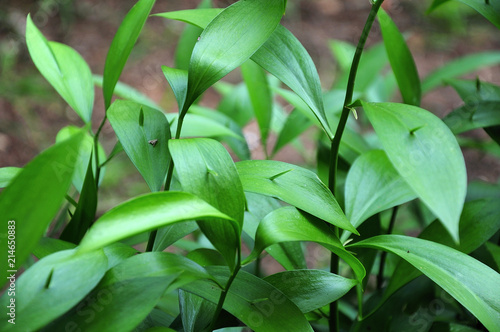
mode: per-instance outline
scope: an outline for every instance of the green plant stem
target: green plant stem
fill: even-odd
[[[96,176],[95,180],[96,184],[97,188],[99,184],[100,172],[102,165],[100,165],[99,161],[98,144],[99,140],[99,136],[105,123],[107,119],[107,114],[105,114],[105,115],[99,126],[97,131],[95,135],[94,136],[94,146],[95,156]]]
[[[385,263],[387,255],[387,251],[383,251],[381,255],[381,257],[379,267],[379,272],[377,276],[377,289],[381,289],[384,279],[383,275],[384,273]],[[389,225],[388,227],[387,234],[391,234],[392,233],[395,222],[398,209],[398,206],[395,206],[393,209]]]
[[[350,70],[344,103],[339,123],[336,130],[334,137],[331,144],[329,172],[329,190],[335,195],[338,158],[340,144],[350,111],[349,106],[352,102],[355,80],[360,60],[365,44],[374,21],[379,9],[383,2],[383,0],[377,0],[372,6],[361,35],[355,53]],[[339,321],[338,302],[337,301],[330,303],[330,311],[329,328],[330,332],[335,332],[339,331]],[[339,265],[339,257],[332,253],[331,256],[331,264],[330,269],[331,273],[338,274]],[[335,233],[338,234],[338,228],[335,228]],[[358,296],[358,301],[360,300]]]
[[[215,327],[216,322],[222,310],[225,299],[233,282],[235,279],[241,267],[241,246],[238,246],[238,251],[237,255],[238,259],[235,269],[232,273],[228,280],[228,281],[225,287],[222,291],[212,320],[210,325],[208,329],[208,331],[213,331]]]

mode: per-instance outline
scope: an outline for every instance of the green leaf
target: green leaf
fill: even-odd
[[[162,66],[162,70],[172,90],[177,101],[179,114],[183,108],[188,90],[188,72],[187,70],[172,68],[166,66]]]
[[[331,51],[338,65],[343,73],[348,72],[351,66],[356,50],[356,46],[344,41],[340,40],[329,40],[329,46]]]
[[[310,56],[303,46],[293,34],[287,29],[280,25],[261,48],[252,56],[252,60],[276,77],[293,90],[308,106],[311,109],[329,138],[333,138],[333,133],[329,125],[325,114],[320,81],[315,65]]]
[[[269,134],[273,108],[273,100],[272,95],[265,72],[261,67],[251,60],[247,60],[241,67],[242,76],[247,87],[254,112],[260,130],[261,138],[261,143],[265,151],[267,151],[267,138]]]
[[[192,137],[216,137],[227,136],[238,140],[243,141],[244,137],[239,135],[229,128],[218,122],[204,116],[201,116],[197,114],[191,114],[191,112],[184,116],[183,124],[179,138]],[[178,125],[178,115],[171,116],[170,113],[167,118],[171,124],[170,127],[173,132]]]
[[[498,28],[500,29],[500,2],[493,0],[488,1],[486,0],[455,0],[467,5],[474,9],[486,18]],[[450,0],[434,0],[433,2],[427,11],[429,13],[434,10],[439,6],[449,1]]]
[[[193,221],[194,222],[187,222],[176,224],[169,225],[158,229],[156,238],[153,247],[153,251],[162,251],[167,248],[178,240],[191,233],[198,228],[197,224]]]
[[[492,331],[500,329],[500,305],[498,301],[500,297],[500,290],[497,286],[500,282],[500,275],[490,268],[469,256],[449,247],[426,240],[398,235],[381,235],[356,243],[352,247],[365,247],[387,251],[396,254],[410,263],[441,287],[471,312],[488,329]]]
[[[15,167],[4,167],[0,168],[0,188],[4,188],[8,186],[8,185],[19,173],[22,169],[23,168]]]
[[[306,313],[317,309],[327,305],[341,298],[353,287],[357,284],[356,280],[346,278],[321,270],[297,270],[293,271],[287,271],[274,274],[263,279],[280,290],[288,298],[298,306],[302,313]]]
[[[216,309],[216,304],[215,304],[193,294],[179,289],[179,299],[180,315],[182,318],[183,331],[188,332],[206,331],[208,327],[209,327]]]
[[[373,150],[360,156],[352,165],[348,173],[345,185],[345,212],[348,219],[356,228],[367,219],[375,214],[390,208],[404,203],[416,198],[414,192],[399,174],[389,160],[385,152],[381,150]],[[346,241],[350,233],[344,232],[341,238],[342,243]]]
[[[69,105],[82,119],[86,123],[90,122],[94,103],[94,91],[92,75],[90,68],[83,58],[72,48],[63,44],[48,41],[33,23],[30,15],[28,15],[26,25],[26,41],[29,53],[34,63],[40,72]]]
[[[296,305],[291,301],[279,290],[267,282],[244,271],[240,270],[228,291],[227,296],[224,302],[223,309],[229,312],[253,330],[257,332],[296,331],[313,331],[307,320]],[[183,289],[206,299],[213,303],[217,303],[219,299],[221,290],[212,283],[207,281],[199,280],[183,287]],[[226,284],[231,272],[226,267],[208,267],[207,270],[218,279],[220,284]]]
[[[486,52],[469,55],[447,63],[446,64],[430,73],[422,82],[422,92],[425,93],[441,85],[445,80],[463,75],[484,67],[495,65],[500,63],[500,52],[490,51],[492,52]]]
[[[445,117],[443,118],[443,122],[449,127],[454,134],[458,134],[475,129],[500,125],[500,101],[480,101],[476,103],[467,104],[454,110]]]
[[[168,122],[164,114],[155,109],[128,101],[117,100],[111,106],[108,111],[109,120],[119,139],[126,153],[139,171],[152,191],[159,191],[163,185],[169,162],[168,141],[171,136]]]
[[[186,104],[190,106],[203,92],[224,76],[250,58],[270,36],[279,24],[283,13],[283,0],[256,0],[252,1],[239,1],[226,8],[209,23],[201,35],[199,40],[193,50],[189,68],[188,85]]]
[[[412,105],[419,106],[421,99],[421,92],[420,81],[415,63],[412,55],[402,35],[395,24],[387,13],[382,9],[379,11],[377,16],[380,24],[381,30],[389,61],[398,83],[404,102]]]
[[[82,240],[80,244],[79,250],[83,252],[103,247],[107,245],[125,238],[158,228],[166,225],[188,220],[209,218],[211,217],[224,219],[232,221],[231,218],[220,212],[204,201],[193,195],[181,192],[160,192],[140,196],[119,205],[107,212],[96,221]]]
[[[42,237],[37,246],[33,250],[32,254],[39,259],[50,255],[59,251],[66,250],[75,249],[76,245],[72,243],[57,239],[45,237]]]
[[[189,62],[191,57],[194,46],[196,45],[197,39],[201,34],[203,30],[199,26],[187,25],[179,38],[175,52],[175,67],[181,69],[188,70],[189,66]],[[212,0],[202,0],[197,8],[200,9],[206,9],[212,7]],[[161,14],[156,14],[152,16],[161,16]]]
[[[82,301],[72,310],[67,314],[47,327],[47,331],[59,331],[80,329],[87,332],[116,331],[131,331],[141,323],[153,309],[158,302],[171,281],[175,279],[176,275],[168,275],[170,276],[129,279],[122,281],[117,281],[111,284],[104,286],[99,286],[95,289]]]
[[[72,137],[49,148],[29,162],[12,181],[0,194],[0,248],[7,248],[9,224],[15,226],[16,257],[14,266],[10,266],[9,270],[18,270],[22,265],[36,245],[59,210],[70,184],[78,157],[79,147],[84,135],[83,130]],[[6,283],[7,269],[3,269],[0,274],[2,278],[1,286]],[[0,254],[3,262],[7,262],[7,249]]]
[[[348,221],[334,197],[327,187],[313,172],[298,166],[277,161],[251,160],[253,161],[243,161],[236,163],[242,184],[245,191],[257,193],[278,198],[323,220],[336,226],[358,234],[355,228]]]
[[[77,156],[78,160],[76,164],[72,182],[72,183],[80,194],[87,174],[89,160],[93,154],[92,168],[94,179],[96,175],[96,171],[95,158],[96,154],[94,150],[94,139],[87,131],[80,146],[80,150]],[[81,128],[73,126],[66,126],[57,133],[56,139],[56,143],[63,141],[81,131]],[[99,161],[103,163],[106,159],[106,154],[100,142],[98,145]],[[100,183],[105,175],[104,174],[106,168],[102,168],[100,174]]]
[[[43,258],[27,270],[16,280],[15,299],[17,320],[15,325],[9,323],[4,318],[0,324],[2,331],[14,330],[19,331],[35,331],[72,308],[90,291],[95,287],[106,271],[107,259],[102,250],[81,254],[76,253],[75,250],[64,250]],[[4,308],[8,305],[10,297],[6,291],[0,301]]]
[[[274,244],[284,242],[288,242],[307,241],[319,243],[340,257],[350,265],[354,272],[358,281],[361,282],[366,273],[363,266],[353,255],[346,251],[333,231],[329,228],[327,224],[292,207],[283,207],[272,212],[265,217],[259,225],[255,238],[255,245],[251,253],[245,260],[246,263],[254,259],[266,248]]]
[[[203,267],[189,259],[182,256],[166,252],[147,252],[139,255],[135,255],[126,259],[108,271],[100,283],[99,287],[104,287],[120,281],[150,277],[164,277],[172,275],[176,275],[176,280],[170,283],[171,289],[177,288],[198,279],[215,280]]]
[[[93,157],[92,159],[92,153],[89,159],[87,172],[85,180],[77,206],[72,216],[70,221],[61,234],[60,239],[66,241],[73,243],[78,244],[92,224],[95,218],[98,200],[97,187],[92,172]]]
[[[237,222],[237,226],[221,219],[208,221],[198,218],[198,226],[227,261],[229,266],[234,267],[236,255],[236,250],[239,246],[239,237],[242,228],[245,203],[245,199],[242,186],[240,182],[236,168],[230,156],[223,146],[219,142],[209,139],[194,139],[172,140],[169,146],[179,179],[183,189],[201,198],[222,212],[231,217]]]
[[[253,248],[254,246],[256,232],[259,224],[264,217],[271,212],[281,207],[281,204],[274,198],[253,193],[247,192],[246,195],[247,208],[245,212],[245,218],[243,228],[246,236],[243,238],[249,248]],[[307,269],[306,261],[304,255],[301,243],[297,242],[287,242],[283,243],[279,243],[268,247],[266,251],[279,263],[287,270],[300,269]]]
[[[428,226],[424,230],[419,236],[420,238],[442,244],[467,254],[471,253],[479,247],[490,238],[492,234],[496,233],[500,228],[500,209],[496,199],[489,199],[485,200],[478,200],[465,203],[460,222],[460,233],[461,242],[458,246],[447,233],[441,224],[435,221]],[[393,275],[390,280],[383,297],[382,303],[404,285],[422,274],[421,272],[413,267],[405,261],[401,261],[397,266]]]
[[[132,101],[149,107],[157,109],[161,111],[165,111],[162,108],[146,95],[134,88],[122,82],[118,81],[114,87],[113,94],[126,100]],[[99,87],[103,87],[103,77],[99,75],[93,75],[94,84]]]
[[[123,20],[110,46],[106,59],[103,77],[103,92],[106,110],[110,107],[112,95],[127,60],[141,32],[151,10],[156,0],[139,0],[127,14]]]
[[[389,159],[395,168],[417,195],[441,221],[457,243],[459,241],[458,232],[458,223],[465,199],[467,180],[464,160],[459,146],[454,136],[445,124],[433,114],[423,109],[409,105],[390,103],[363,103],[363,107],[379,138]]]
[[[474,80],[449,79],[444,81],[446,84],[451,86],[459,94],[462,99],[466,104],[470,104],[475,102],[491,100],[500,101],[500,86],[486,82],[482,82],[477,79]]]
[[[273,149],[273,156],[281,149],[300,135],[310,127],[313,123],[298,109],[294,109],[288,116],[284,125],[282,129],[279,133],[276,143]]]
[[[217,8],[205,8],[201,9],[196,9],[184,10],[168,12],[154,14],[151,16],[157,16],[179,21],[185,22],[199,27],[200,28],[205,29],[213,19],[223,11],[223,9]]]

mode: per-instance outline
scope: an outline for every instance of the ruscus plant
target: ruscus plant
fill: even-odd
[[[468,182],[463,147],[474,148],[500,158],[500,87],[494,83],[459,77],[500,63],[500,51],[487,51],[453,59],[421,78],[406,38],[380,0],[373,0],[357,45],[335,39],[329,44],[339,69],[332,86],[324,91],[314,61],[299,40],[280,23],[287,10],[287,0],[239,0],[224,8],[213,8],[212,0],[202,0],[196,9],[154,13],[155,0],[139,0],[125,15],[109,47],[102,75],[94,74],[83,57],[71,46],[48,40],[28,13],[26,20],[26,45],[35,67],[79,117],[78,124],[61,128],[54,143],[23,167],[0,167],[0,237],[2,286],[0,331],[224,331],[229,332],[252,331],[500,331],[500,183]],[[160,68],[174,95],[178,111],[167,110],[119,78],[148,20],[180,21],[186,24],[175,51],[175,63]],[[119,203],[101,215],[98,206],[106,172],[120,154],[129,158],[151,191]],[[444,85],[451,86],[465,103],[441,118],[420,106],[425,95]],[[288,144],[307,152],[298,139],[307,131],[315,138],[314,162],[303,166],[273,159]],[[500,1],[460,0],[496,27],[500,30]],[[242,128],[254,120],[264,158],[253,158]],[[93,115],[96,89],[102,90],[105,113],[97,124]],[[102,130],[109,122],[117,139],[113,150],[104,148]],[[200,102],[210,87],[221,96],[217,106],[209,109]],[[477,141],[461,134],[483,127],[487,137]],[[373,26],[380,30],[382,41],[366,44]],[[427,12],[453,1],[433,0]],[[220,80],[235,69],[238,83]],[[282,272],[268,273],[266,263]]]

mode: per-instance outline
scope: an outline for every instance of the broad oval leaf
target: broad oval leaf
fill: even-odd
[[[378,19],[380,24],[381,30],[389,61],[398,83],[401,94],[405,103],[418,106],[420,105],[421,95],[421,90],[420,81],[415,63],[411,53],[406,43],[404,38],[399,31],[397,27],[388,14],[382,9],[378,13]]]
[[[279,24],[283,14],[284,0],[255,0],[253,1],[239,1],[225,9],[211,21],[204,30],[193,50],[189,68],[188,89],[186,100],[186,105],[190,106],[204,91],[224,76],[250,58],[270,36]]]
[[[160,192],[140,196],[121,204],[107,212],[96,221],[82,240],[79,247],[79,251],[83,252],[92,250],[103,247],[114,242],[166,225],[188,220],[210,218],[218,218],[228,220],[237,227],[233,219],[222,213],[201,199],[191,194],[182,192]]]
[[[489,0],[455,0],[467,5],[474,9],[486,18],[498,28],[500,29],[500,2],[493,0],[487,1]],[[449,1],[450,0],[434,0],[427,12],[428,13],[434,10],[439,6]]]
[[[389,159],[395,168],[418,196],[440,220],[456,242],[459,242],[458,231],[458,224],[466,193],[467,179],[464,159],[455,137],[444,123],[433,114],[423,109],[409,105],[390,103],[368,103],[362,102],[364,109],[380,140]]]
[[[251,160],[253,161],[243,161],[236,163],[242,184],[245,191],[257,193],[278,198],[323,220],[336,226],[354,233],[359,234],[350,222],[348,221],[339,205],[330,191],[313,172],[298,166],[277,161]]]
[[[112,96],[116,85],[127,60],[155,2],[155,0],[139,0],[127,14],[123,20],[110,46],[106,59],[103,76],[103,91],[105,106],[106,111],[111,104]]]
[[[201,218],[197,219],[200,228],[212,243],[221,253],[227,261],[230,267],[234,267],[236,255],[236,250],[239,246],[239,237],[243,223],[243,219],[245,204],[245,199],[242,186],[235,166],[229,154],[221,144],[214,140],[203,138],[194,139],[172,140],[169,145],[180,183],[184,191],[189,192],[199,197],[235,220],[238,224],[237,228],[225,220],[215,220],[205,221]]]
[[[256,258],[263,250],[272,245],[283,242],[289,242],[306,241],[319,243],[337,255],[350,265],[353,270],[357,280],[361,283],[366,273],[362,264],[351,254],[345,249],[333,231],[329,228],[327,224],[292,207],[283,207],[270,213],[262,220],[257,229],[255,240],[255,245],[251,253],[245,260],[246,263]]]
[[[49,42],[37,28],[34,24],[29,14],[26,25],[26,41],[29,52],[33,61],[40,72],[70,106],[82,119],[86,123],[90,122],[94,103],[94,91],[92,74],[88,65],[82,57],[75,50],[68,46],[54,42]]]
[[[278,289],[265,281],[240,269],[230,288],[222,307],[241,321],[254,331],[259,332],[294,331],[313,331],[305,316],[301,313],[300,309]],[[200,280],[184,286],[183,289],[206,299],[213,303],[217,303],[220,296],[221,290],[215,286],[212,282]],[[220,284],[226,284],[230,276],[231,271],[224,267],[220,267],[212,266],[207,268],[208,272],[218,279]]]
[[[398,235],[381,235],[356,243],[351,247],[365,247],[383,250],[394,253],[407,261],[414,266],[446,291],[478,318],[485,327],[492,331],[500,330],[500,304],[498,300],[500,296],[500,274],[473,258],[459,251],[437,243],[421,239]]]
[[[89,292],[96,286],[106,271],[107,266],[107,259],[102,250],[95,251],[83,254],[78,253],[74,250],[64,250],[43,258],[27,270],[16,280],[15,299],[17,319],[15,325],[8,323],[7,319],[3,319],[0,325],[2,331],[14,330],[19,331],[36,331],[74,306]],[[0,301],[3,307],[7,306],[11,297],[5,292]]]
[[[162,70],[172,90],[177,101],[179,114],[181,112],[185,102],[188,89],[188,72],[187,70],[172,68],[166,66],[162,66]]]
[[[350,289],[359,283],[355,280],[346,278],[321,270],[294,270],[277,273],[264,278],[264,280],[283,292],[290,300],[296,304],[303,313],[307,313],[327,305],[343,297]]]
[[[372,150],[356,159],[348,172],[345,185],[345,212],[347,217],[356,228],[367,219],[377,213],[398,205],[402,204],[416,198],[414,192],[399,174],[389,160],[385,152],[381,150]],[[344,232],[341,238],[342,242],[346,241],[350,233]]]
[[[29,162],[0,194],[0,224],[2,228],[0,232],[0,247],[7,248],[8,234],[8,225],[15,225],[16,254],[15,265],[10,267],[11,270],[18,270],[35,247],[59,209],[70,185],[84,132],[81,131],[74,136],[47,149]],[[3,269],[0,273],[2,278],[0,285],[4,285],[7,281],[7,269]],[[0,253],[1,260],[7,263],[7,249]]]
[[[107,113],[109,120],[123,147],[130,159],[139,171],[152,191],[159,191],[164,183],[169,161],[168,141],[171,137],[168,121],[163,113],[155,109],[129,101],[117,100],[112,104]]]

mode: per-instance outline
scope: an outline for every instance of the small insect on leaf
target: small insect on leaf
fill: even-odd
[[[148,143],[152,145],[154,148],[156,144],[157,144],[158,140],[159,139],[153,139],[155,140],[149,140]]]

